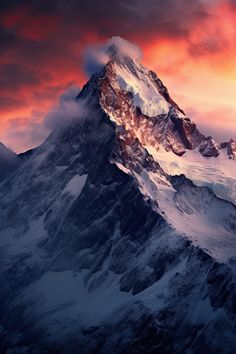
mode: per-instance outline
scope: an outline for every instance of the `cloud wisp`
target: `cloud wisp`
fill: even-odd
[[[67,121],[71,119],[77,119],[83,115],[84,111],[83,105],[78,103],[79,102],[75,100],[80,90],[78,87],[73,86],[68,88],[65,92],[60,95],[58,104],[50,110],[47,114],[44,119],[43,124],[46,130],[50,131],[63,124]]]
[[[90,46],[85,50],[84,59],[84,67],[86,72],[89,76],[101,70],[101,69],[108,61],[110,57],[109,54],[109,48],[114,47],[116,54],[124,56],[128,56],[132,57],[136,61],[140,62],[143,56],[141,49],[136,45],[118,36],[114,36],[108,40],[105,44],[101,44]]]
[[[14,142],[17,141],[21,145],[25,147],[25,150],[38,146],[50,133],[54,129],[61,126],[71,119],[81,119],[86,113],[86,104],[76,101],[76,97],[80,91],[80,87],[72,86],[59,96],[58,103],[50,109],[43,119],[41,117],[41,113],[36,111],[32,111],[30,122],[28,117],[20,116],[10,120],[7,127],[4,141],[10,141],[14,143],[11,146],[13,150],[15,146]],[[14,149],[18,152],[22,152],[22,150]]]

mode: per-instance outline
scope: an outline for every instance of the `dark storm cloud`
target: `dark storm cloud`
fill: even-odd
[[[14,90],[20,87],[21,86],[32,86],[38,84],[39,84],[40,80],[47,80],[51,76],[47,73],[39,73],[21,65],[22,64],[14,63],[10,63],[8,64],[0,65],[0,88],[1,90],[6,89],[4,90],[14,89]]]
[[[3,93],[3,94],[0,95],[0,110],[9,110],[22,107],[23,105],[24,107],[24,102],[19,98],[10,96]]]
[[[68,44],[62,42],[62,36],[57,36],[60,38],[45,38],[36,40],[28,37],[21,34],[17,33],[17,29],[7,30],[0,26],[0,53],[2,57],[9,57],[22,62],[26,64],[31,64],[32,66],[36,66],[39,64],[45,64],[49,61],[56,61],[58,56],[65,56],[65,50],[68,46]],[[71,52],[71,56],[74,58],[73,52]],[[29,28],[29,35],[30,33],[30,26]]]
[[[82,35],[81,30],[95,31],[101,35],[107,37],[118,34],[124,36],[137,33],[140,35],[147,33],[152,36],[153,32],[168,36],[186,36],[195,22],[209,15],[202,1],[198,0],[145,0],[132,0],[128,1],[114,0],[106,1],[108,0],[89,0],[83,1],[70,0],[66,1],[58,0],[38,1],[40,0],[30,1],[24,0],[20,2],[15,1],[9,3],[13,4],[10,8],[8,1],[3,1],[3,9],[7,14],[12,10],[24,7],[29,17],[34,18],[42,16],[53,16],[58,16],[61,18],[60,27],[57,33],[66,35],[68,30],[72,36],[75,33]],[[74,25],[75,30],[71,30]]]
[[[227,0],[228,5],[230,6],[231,10],[236,11],[236,0]]]
[[[88,22],[91,27],[95,29],[99,28],[102,35],[109,37],[118,34],[124,37],[137,34],[145,37],[147,33],[152,37],[153,34],[158,35],[162,35],[174,37],[187,35],[193,24],[201,18],[207,16],[208,14],[202,2],[198,0],[148,0],[144,1],[142,0],[120,1],[114,0],[108,1],[101,1],[87,0],[78,6],[76,1],[69,1],[65,9],[66,16],[66,20],[77,19],[79,14],[80,20],[85,27]],[[74,11],[77,6],[78,12]]]
[[[17,40],[15,34],[10,31],[6,30],[0,23],[0,53],[3,53],[3,51],[8,50],[12,45],[16,44]]]
[[[25,0],[19,1],[9,1],[1,0],[2,25],[0,29],[0,49],[2,53],[8,51],[21,60],[34,60],[38,63],[46,58],[70,55],[76,60],[76,56],[72,48],[74,41],[79,46],[87,43],[90,35],[104,39],[117,35],[132,41],[142,41],[160,37],[187,37],[194,25],[200,20],[208,16],[208,11],[201,0],[132,0],[128,1],[118,0],[88,0],[84,1],[68,0],[51,0],[45,1],[39,0],[29,1]]]
[[[0,3],[0,9],[1,11],[5,11],[10,9],[15,6],[19,5],[22,2],[18,0],[2,0]]]
[[[77,64],[78,71],[81,64],[82,49],[95,39],[103,40],[118,35],[128,40],[141,44],[153,38],[174,37],[187,38],[193,26],[208,15],[207,9],[201,0],[132,0],[128,1],[120,0],[88,0],[84,1],[68,0],[34,0],[10,1],[2,0],[1,4],[0,47],[0,54],[3,59],[20,62],[24,65],[28,65],[42,72],[42,67],[61,68],[63,61],[65,68]]]

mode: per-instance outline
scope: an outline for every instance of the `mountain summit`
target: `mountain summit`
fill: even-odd
[[[205,137],[172,99],[166,88],[156,74],[142,66],[137,60],[112,43],[106,49],[106,61],[99,72],[94,73],[77,97],[78,114],[56,128],[40,147],[25,155],[20,166],[14,174],[9,174],[0,185],[0,224],[1,278],[4,285],[1,289],[1,321],[0,344],[2,352],[13,353],[150,353],[160,354],[169,353],[232,353],[236,350],[235,329],[235,303],[236,297],[235,258],[236,252],[235,161],[227,155],[234,145],[232,141],[219,147],[211,137]]]
[[[198,147],[201,154],[208,157],[216,157],[220,154],[217,145],[212,138],[207,138],[198,131],[195,124],[188,118],[186,118],[184,112],[174,101],[170,96],[168,91],[156,74],[142,66],[141,64],[129,57],[112,54],[104,70],[104,77],[99,81],[98,85],[100,89],[101,104],[104,110],[120,125],[124,125],[126,128],[134,133],[144,146],[149,145],[158,149],[161,144],[167,151],[171,150],[176,154],[181,156],[185,153],[186,149],[194,149]],[[121,115],[119,109],[123,109],[123,104],[125,111]],[[138,134],[142,134],[142,138],[138,138]]]
[[[235,159],[233,151],[235,150],[233,138],[227,143],[218,145],[212,136],[206,136],[199,131],[195,123],[185,116],[184,112],[171,97],[167,89],[157,75],[143,66],[138,59],[138,55],[134,54],[135,59],[129,56],[126,42],[118,40],[110,44],[106,51],[108,56],[107,63],[101,71],[93,75],[84,89],[89,95],[96,96],[98,103],[118,129],[117,137],[120,131],[128,133],[132,138],[137,140],[146,151],[172,175],[179,174],[184,174],[198,185],[210,187],[215,194],[236,204],[236,179],[235,164],[227,159]],[[83,91],[79,97],[84,97]]]

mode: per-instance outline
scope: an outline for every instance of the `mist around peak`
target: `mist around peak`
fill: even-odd
[[[101,70],[104,65],[108,62],[111,57],[115,55],[118,56],[126,56],[130,57],[134,60],[140,62],[143,56],[141,49],[137,45],[126,40],[118,36],[114,36],[105,43],[92,46],[88,47],[84,55],[84,69],[88,76],[90,76],[95,73]]]

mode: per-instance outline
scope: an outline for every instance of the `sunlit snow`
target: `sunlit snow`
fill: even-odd
[[[137,70],[135,75],[130,71],[128,66],[124,66],[116,65],[116,73],[118,78],[118,82],[120,86],[120,88],[128,92],[132,93],[135,106],[139,107],[143,114],[147,115],[151,117],[162,114],[166,114],[169,112],[170,106],[168,102],[162,97],[157,88],[152,80],[148,79],[146,75],[148,73],[143,73],[144,68],[139,64],[137,62],[137,68],[140,70]]]

